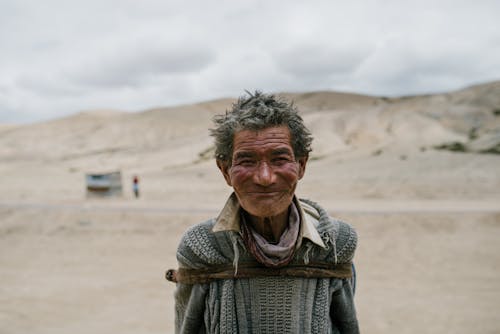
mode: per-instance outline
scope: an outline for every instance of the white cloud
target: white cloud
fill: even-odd
[[[279,68],[295,77],[296,79],[313,77],[318,78],[330,77],[334,75],[340,75],[354,72],[363,60],[369,54],[369,50],[357,45],[347,46],[337,46],[319,43],[307,43],[291,47],[275,54],[275,62]]]
[[[135,41],[123,47],[118,47],[108,54],[100,55],[99,58],[84,62],[70,69],[67,74],[70,78],[78,84],[90,86],[108,86],[109,88],[125,86],[135,86],[146,85],[161,77],[172,75],[195,73],[204,69],[214,58],[214,53],[209,49],[199,44],[175,43],[164,43],[160,41],[148,43],[141,41]]]
[[[370,94],[391,95],[426,93],[460,88],[473,83],[500,78],[500,24],[496,16],[500,9],[500,2],[492,0],[380,1],[376,0],[339,2],[317,0],[308,2],[292,0],[288,1],[162,1],[158,0],[132,1],[92,0],[77,2],[49,0],[41,2],[2,0],[0,7],[0,122],[35,120],[57,117],[80,110],[105,107],[130,110],[141,110],[156,106],[193,102],[213,98],[242,95],[244,89],[262,89],[268,91],[310,91],[320,89],[346,90]]]

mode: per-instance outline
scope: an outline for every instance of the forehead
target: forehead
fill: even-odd
[[[272,127],[259,130],[242,130],[235,133],[233,143],[233,153],[240,151],[255,151],[278,148],[287,148],[291,151],[293,151],[291,145],[291,135],[287,126],[280,126],[278,127]]]

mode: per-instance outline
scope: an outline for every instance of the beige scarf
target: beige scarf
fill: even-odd
[[[241,221],[242,233],[244,242],[247,249],[256,259],[260,263],[267,267],[273,267],[273,268],[285,266],[290,263],[293,257],[295,248],[299,233],[300,225],[300,216],[294,203],[292,203],[290,207],[289,219],[288,226],[282,234],[278,243],[274,244],[270,243],[252,227],[247,222],[243,213],[241,215]]]

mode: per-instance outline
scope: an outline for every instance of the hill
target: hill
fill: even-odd
[[[420,161],[409,165],[414,174],[422,173],[421,166],[427,166],[438,174],[442,172],[443,166],[437,167],[442,156],[432,158],[429,152],[456,151],[472,154],[481,153],[498,153],[500,140],[500,81],[441,94],[392,98],[333,92],[284,93],[279,94],[294,101],[315,138],[311,160],[323,176],[325,170],[337,170],[337,175],[327,176],[340,187],[338,176],[345,172],[345,191],[367,173],[376,180],[384,170],[393,169],[392,159],[404,160],[415,155]],[[60,184],[56,189],[38,178],[44,174],[48,179],[61,178],[67,173],[73,174],[70,182],[66,186],[81,189],[81,174],[90,171],[121,169],[128,178],[128,173],[139,173],[157,178],[192,179],[193,175],[209,175],[207,168],[213,168],[212,154],[213,146],[208,130],[213,116],[230,108],[235,99],[221,99],[196,104],[165,108],[159,108],[132,113],[104,110],[82,112],[68,117],[29,125],[0,128],[0,159],[3,163],[0,172],[15,179],[8,185],[15,188],[10,193],[28,197],[37,194],[26,183],[32,182],[48,187],[56,193],[73,191]],[[368,196],[393,196],[401,193],[402,189],[390,191],[373,190],[373,184],[368,188],[364,186],[362,193]],[[427,190],[411,190],[409,196],[429,196],[433,188],[430,181],[421,183]],[[364,164],[342,172],[340,161],[353,163],[363,160]],[[454,155],[447,160],[469,161],[473,156]],[[167,197],[166,191],[158,190],[154,198]],[[412,187],[418,187],[417,176],[412,174],[415,183]],[[491,154],[481,160],[495,159]],[[361,166],[371,166],[377,170],[373,171]],[[448,166],[454,171],[461,166]],[[472,172],[463,170],[459,174]],[[214,177],[210,182],[218,182]]]
[[[304,118],[316,137],[315,156],[321,156],[340,150],[372,149],[393,146],[418,149],[429,146],[445,145],[449,143],[461,143],[473,150],[487,150],[498,145],[500,124],[500,81],[445,94],[396,98],[373,97],[348,93],[322,92],[279,94],[293,100],[303,114]],[[134,113],[107,111],[84,112],[57,120],[23,126],[0,128],[0,159],[10,161],[18,159],[27,160],[72,160],[106,154],[121,155],[177,152],[175,162],[197,161],[198,154],[210,149],[207,129],[211,126],[211,119],[215,114],[225,112],[234,100],[224,99],[197,104],[168,108],[160,108]],[[178,153],[180,147],[189,148],[190,158]]]

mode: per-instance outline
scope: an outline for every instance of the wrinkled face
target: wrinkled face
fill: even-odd
[[[291,144],[291,135],[287,126],[279,126],[256,131],[248,130],[243,130],[236,133],[233,140],[232,165],[228,166],[221,161],[217,162],[228,184],[233,187],[240,204],[247,212],[256,217],[272,217],[284,212],[291,204],[298,180],[304,175],[307,157],[296,159]]]

